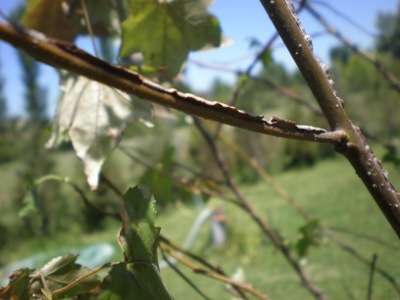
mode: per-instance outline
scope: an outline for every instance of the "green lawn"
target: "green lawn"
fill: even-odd
[[[323,161],[310,168],[291,171],[274,176],[274,180],[278,183],[316,218],[325,226],[342,228],[376,237],[395,246],[395,250],[382,244],[345,233],[337,232],[338,236],[350,244],[367,259],[371,259],[374,254],[378,255],[377,264],[397,280],[400,280],[400,246],[396,236],[348,163],[341,157]],[[212,262],[222,267],[228,274],[232,274],[239,268],[243,269],[247,281],[274,299],[313,299],[301,285],[297,276],[282,256],[260,232],[247,215],[234,206],[214,198],[206,205],[213,207],[222,204],[227,213],[228,242],[223,249],[215,249],[210,244],[209,225],[203,228],[192,249],[195,252],[206,257]],[[327,238],[322,245],[311,249],[303,267],[317,285],[333,299],[366,299],[370,269]],[[298,230],[305,222],[295,209],[274,193],[268,185],[261,181],[256,184],[244,186],[243,191],[262,218],[267,218],[270,223],[289,243],[295,241],[298,236]],[[97,242],[110,241],[116,244],[117,224],[110,221],[108,229],[103,232],[79,236],[75,233],[60,235],[53,241],[33,240],[18,249],[3,249],[2,257],[9,257],[13,260],[41,251],[50,251],[61,246],[80,246]],[[182,243],[194,219],[199,214],[199,207],[177,204],[160,214],[157,225],[161,226],[163,235],[176,242]],[[225,284],[193,273],[184,266],[177,265],[210,299],[231,299]],[[201,299],[173,270],[166,270],[162,274],[168,288],[175,299]],[[398,299],[399,296],[388,282],[375,272],[372,299]],[[0,179],[8,181],[7,185],[12,185],[11,171],[16,169],[19,164],[10,164],[0,168]],[[399,172],[389,169],[391,180],[397,184],[400,180]],[[7,190],[4,184],[0,191],[1,203],[8,201]],[[60,169],[68,170],[69,162],[74,159],[68,155],[62,162]],[[122,165],[126,168],[122,160],[114,158]],[[121,259],[118,254],[115,259]]]

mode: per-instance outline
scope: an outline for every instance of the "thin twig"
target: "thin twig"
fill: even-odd
[[[228,166],[225,160],[223,153],[219,151],[215,142],[208,133],[199,120],[195,117],[193,117],[194,123],[206,141],[216,162],[220,169],[228,185],[237,197],[241,205],[240,207],[246,211],[259,227],[266,236],[268,236],[275,246],[283,255],[294,270],[296,271],[305,287],[318,299],[327,299],[326,295],[316,286],[312,283],[290,251],[288,247],[284,244],[279,236],[272,228],[267,221],[262,219],[256,212],[254,208],[250,204],[241,191],[232,177]]]
[[[272,48],[273,44],[279,37],[279,36],[278,32],[277,32],[273,34],[273,35],[264,46],[262,50],[261,50],[253,61],[248,67],[246,70],[245,74],[249,76],[256,65],[258,61],[260,61],[265,54]],[[297,14],[300,14],[303,9],[306,2],[307,1],[301,0],[299,7],[296,11]]]
[[[376,236],[374,236],[359,232],[356,232],[353,230],[336,226],[330,226],[326,228],[332,231],[341,232],[357,237],[359,237],[377,243],[378,245],[383,246],[394,251],[400,251],[400,247],[398,246],[393,245],[382,239]]]
[[[218,186],[222,186],[226,183],[214,177],[203,173],[203,172],[196,170],[192,167],[186,164],[177,161],[173,161],[173,166],[189,173],[195,177],[195,178],[199,178],[211,181],[218,185]],[[148,156],[148,151],[142,151],[138,149],[135,149],[135,152],[141,156]]]
[[[229,284],[237,287],[241,290],[245,290],[249,292],[260,299],[266,300],[270,299],[267,296],[256,290],[251,286],[248,284],[244,284],[239,282],[217,273],[208,271],[197,266],[192,263],[181,256],[176,254],[176,253],[170,251],[167,247],[163,246],[162,246],[164,251],[191,269],[194,273],[203,275]]]
[[[200,263],[204,266],[213,271],[219,274],[226,276],[226,275],[222,269],[218,266],[218,267],[213,265],[206,260],[199,256],[187,250],[182,248],[182,247],[163,236],[160,237],[160,242],[161,242],[178,252],[183,254],[188,257]]]
[[[377,259],[377,254],[374,254],[372,260],[370,272],[369,282],[368,285],[367,300],[371,300],[372,298],[373,282],[375,270],[375,267]]]
[[[176,255],[182,254],[193,259],[209,269],[210,270],[225,277],[227,277],[226,273],[224,271],[221,267],[213,265],[203,258],[189,251],[184,249],[178,245],[172,242],[163,236],[160,236],[160,242],[161,242],[178,252],[178,254]],[[238,287],[232,285],[232,287],[242,298],[243,299],[247,299],[245,295],[242,290]]]
[[[207,188],[206,187],[198,186],[186,179],[177,177],[169,172],[166,172],[156,167],[140,158],[129,151],[123,146],[119,144],[118,149],[135,162],[139,163],[149,169],[155,170],[161,174],[166,176],[172,180],[175,184],[186,187],[190,188],[194,193],[199,194],[203,193],[207,195],[212,196],[223,199],[226,201],[240,206],[240,203],[235,198],[227,196],[226,195]]]
[[[83,281],[88,278],[94,275],[100,271],[106,268],[108,268],[121,264],[121,262],[109,262],[111,263],[106,263],[101,266],[100,266],[89,271],[83,275],[77,278],[73,281],[62,287],[52,292],[53,297],[65,292]]]
[[[169,260],[165,254],[165,249],[164,251],[163,247],[160,247],[163,260],[168,264],[168,266],[172,268],[178,275],[179,276],[191,287],[204,299],[209,300],[207,299],[211,299],[205,295],[190,279],[186,276],[172,263]]]
[[[353,18],[340,11],[334,7],[329,3],[326,1],[319,1],[313,0],[312,2],[319,5],[324,6],[334,13],[335,14],[345,20],[356,28],[368,35],[374,38],[378,37],[377,36],[377,34],[375,34],[370,31],[354,20],[354,16]]]
[[[99,52],[96,45],[94,35],[90,18],[88,10],[86,4],[85,0],[80,0],[83,10],[86,23],[86,26],[88,30],[92,44],[94,52],[97,58],[98,56],[99,58]]]
[[[73,182],[68,182],[73,189],[81,196],[81,198],[86,206],[97,213],[102,215],[110,217],[116,220],[121,221],[121,217],[119,213],[116,213],[105,211],[101,209],[95,205],[91,203],[91,202],[86,196],[84,192],[78,185]]]
[[[269,176],[267,172],[260,166],[256,159],[255,159],[248,154],[233,141],[224,135],[220,135],[220,140],[224,143],[250,166],[254,169],[261,178],[272,188],[275,193],[283,199],[290,205],[293,206],[307,221],[313,220],[313,218],[309,212],[295,199],[284,189]]]
[[[124,194],[118,188],[102,171],[100,174],[100,178],[101,182],[102,182],[108,186],[115,194],[121,198],[122,198]]]
[[[355,257],[366,265],[371,267],[371,261],[368,259],[364,257],[355,249],[343,241],[341,240],[334,234],[326,228],[322,227],[321,228],[321,229],[326,237],[327,237],[333,241],[340,247],[345,251]],[[387,280],[391,283],[393,287],[396,291],[399,296],[400,294],[400,288],[397,283],[396,278],[380,267],[376,265],[375,266],[375,271],[379,273]]]

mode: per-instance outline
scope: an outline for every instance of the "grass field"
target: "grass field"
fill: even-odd
[[[333,159],[322,161],[310,168],[291,171],[274,176],[274,180],[279,184],[317,219],[325,226],[345,229],[378,238],[394,247],[389,247],[381,243],[343,232],[337,231],[337,235],[348,243],[364,257],[371,261],[373,255],[377,254],[377,265],[400,282],[400,247],[398,239],[350,166],[343,158],[337,157]],[[206,206],[214,207],[222,205],[227,213],[228,242],[224,248],[213,248],[210,243],[210,230],[208,225],[203,228],[192,249],[196,253],[206,257],[212,262],[222,267],[228,274],[233,274],[239,267],[244,270],[246,280],[265,293],[272,299],[313,299],[301,285],[298,277],[287,263],[245,213],[213,197]],[[304,268],[317,285],[332,299],[366,299],[370,272],[370,268],[343,250],[328,238],[321,245],[310,249]],[[243,191],[259,214],[270,222],[290,244],[299,237],[298,228],[305,224],[305,220],[264,182],[260,181],[256,184],[244,186]],[[89,235],[79,236],[71,233],[57,236],[55,240],[32,240],[22,247],[14,250],[11,246],[3,250],[0,256],[15,260],[40,251],[51,251],[58,248],[72,246],[76,247],[97,242],[111,242],[115,244],[119,224],[110,222],[106,230]],[[178,204],[161,213],[156,224],[161,226],[163,235],[176,242],[182,243],[194,219],[199,214],[199,207]],[[182,265],[177,266],[211,299],[231,299],[231,295],[224,284],[193,273]],[[172,270],[167,270],[161,273],[168,288],[175,299],[202,299]],[[372,299],[399,299],[399,296],[388,281],[375,271],[372,295]],[[13,182],[13,175],[18,166],[17,162],[0,167],[0,180],[7,183],[0,186],[0,205],[6,205],[10,198],[8,194]],[[68,171],[68,166],[73,157],[65,156],[59,169]],[[389,169],[390,177],[395,184],[400,182],[400,173]],[[0,214],[3,221],[16,216],[7,216],[4,212]],[[127,167],[120,160],[118,164],[124,166],[123,173]],[[121,255],[116,255],[115,259],[120,259]]]

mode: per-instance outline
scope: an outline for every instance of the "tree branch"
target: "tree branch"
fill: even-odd
[[[268,297],[252,287],[252,286],[248,284],[244,284],[237,281],[233,280],[226,276],[219,273],[208,271],[197,266],[192,263],[181,256],[171,251],[165,246],[161,245],[162,249],[170,255],[191,269],[194,273],[203,275],[220,281],[225,282],[241,290],[245,290],[252,294],[260,299],[267,300],[270,298]]]
[[[289,0],[260,0],[289,51],[312,91],[332,129],[336,130],[340,129],[344,131],[348,139],[346,143],[336,146],[336,150],[347,158],[352,165],[358,175],[362,180],[391,225],[396,234],[400,237],[400,195],[395,189],[389,179],[387,173],[383,168],[380,161],[376,158],[360,129],[352,124],[343,107],[343,102],[338,96],[325,72],[324,67],[314,56],[310,42],[310,37],[306,35],[295,13],[292,5]]]
[[[204,99],[191,94],[183,93],[173,89],[167,89],[145,78],[138,74],[109,64],[91,55],[72,44],[58,40],[47,38],[40,33],[15,24],[11,25],[0,24],[0,38],[14,46],[23,50],[38,60],[46,64],[73,72],[147,100],[182,111],[186,113],[251,131],[274,136],[333,144],[338,146],[345,138],[342,132],[331,132],[318,128],[297,125],[290,121],[291,126],[287,126],[282,122],[278,122],[267,120],[262,116],[255,116],[231,106],[221,103]]]
[[[326,295],[315,285],[304,271],[290,250],[273,228],[272,228],[267,220],[262,219],[256,210],[252,206],[238,187],[230,172],[224,156],[222,152],[218,150],[215,140],[210,136],[199,120],[193,117],[196,126],[199,130],[209,147],[215,160],[223,175],[227,184],[238,199],[239,205],[255,222],[266,236],[268,236],[274,245],[281,253],[300,278],[303,284],[316,299],[323,300],[327,299]]]

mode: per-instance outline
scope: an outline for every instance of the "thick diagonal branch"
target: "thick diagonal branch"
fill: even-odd
[[[342,101],[338,96],[325,72],[324,68],[314,55],[310,42],[310,37],[306,35],[295,13],[292,5],[289,0],[261,0],[261,2],[309,86],[320,106],[332,129],[339,129],[344,130],[348,138],[347,143],[335,148],[349,160],[356,172],[362,180],[391,225],[395,232],[400,238],[400,195],[394,188],[380,162],[375,156],[367,143],[365,138],[358,127],[354,126],[343,108]]]
[[[147,100],[190,114],[222,123],[252,131],[274,136],[334,144],[339,145],[345,137],[341,131],[330,132],[319,128],[297,125],[292,122],[276,118],[267,121],[263,116],[255,116],[231,106],[218,102],[207,100],[194,95],[180,92],[174,89],[167,89],[145,78],[138,74],[109,64],[83,51],[72,44],[57,40],[47,38],[37,32],[15,25],[0,24],[0,38],[14,46],[23,50],[40,61],[49,65],[76,73]]]

